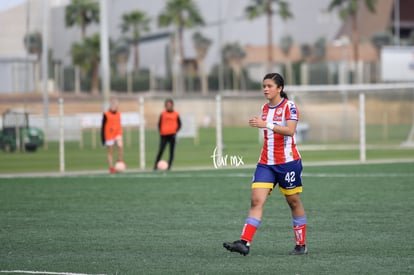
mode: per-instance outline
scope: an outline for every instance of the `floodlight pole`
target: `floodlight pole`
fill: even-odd
[[[395,42],[398,47],[400,46],[400,1],[398,0],[394,0],[394,26],[395,38]]]
[[[27,49],[27,44],[25,43],[29,43],[26,40],[28,38],[30,23],[30,1],[27,1],[26,8],[26,23],[25,36],[25,41],[24,39],[26,49],[25,62],[25,92],[28,93],[29,91],[29,52]],[[25,110],[27,106],[26,105],[26,97],[24,97],[24,108]]]
[[[47,150],[48,130],[48,106],[49,102],[48,97],[48,36],[49,4],[49,0],[43,0],[43,18],[42,51],[42,86],[43,98],[44,120],[44,129],[45,143],[45,147]]]
[[[140,147],[139,145],[140,151],[140,168],[141,170],[145,170],[146,166],[145,149],[145,120],[144,113],[145,115],[144,104],[144,97],[140,96],[139,99],[139,137]]]
[[[100,0],[100,45],[101,67],[101,81],[103,100],[103,110],[105,110],[109,107],[110,87],[110,82],[109,59],[109,48],[108,25],[107,1],[108,0]]]
[[[173,76],[175,84],[175,87],[173,87],[173,93],[175,96],[184,94],[184,89],[183,68],[183,56],[180,55],[180,50],[181,46],[180,41],[179,31],[178,26],[175,31],[174,40],[174,46],[175,52],[174,50],[173,67]]]
[[[219,93],[216,96],[216,157],[221,160],[223,153],[223,142],[222,123],[222,97]]]
[[[219,23],[219,33],[218,37],[219,57],[218,80],[218,85],[219,90],[216,96],[216,151],[217,157],[221,160],[223,153],[223,144],[222,121],[222,98],[221,94],[223,93],[224,89],[223,67],[222,52],[222,27],[223,23],[222,14],[221,2],[220,0],[218,5]]]
[[[218,5],[219,11],[218,9],[219,19],[219,36],[218,34],[219,59],[218,79],[219,93],[223,92],[224,88],[223,66],[222,49],[222,39],[223,27],[222,10],[221,5],[222,1],[218,1],[219,4]]]
[[[61,173],[65,172],[65,157],[64,138],[64,104],[63,106],[64,100],[61,98],[59,98],[59,165],[60,169],[59,169]]]

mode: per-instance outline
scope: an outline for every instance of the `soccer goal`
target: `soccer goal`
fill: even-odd
[[[297,136],[300,140],[300,150],[305,151],[343,151],[344,159],[351,154],[351,151],[360,151],[360,160],[365,162],[365,150],[400,150],[402,145],[414,147],[414,83],[383,83],[381,84],[328,85],[286,86],[285,89],[290,99],[297,104],[301,114]],[[234,96],[226,95],[220,102],[223,106],[223,112],[219,112],[217,116],[221,115],[223,127],[233,126],[240,121],[241,128],[251,115],[257,113],[257,108],[263,104],[263,99],[259,93],[255,98],[253,92],[244,94],[240,93]],[[235,102],[244,108],[234,108]],[[229,141],[225,135],[223,139]],[[224,141],[218,141],[218,145]]]
[[[412,124],[411,129],[409,133],[406,141],[401,144],[402,146],[407,147],[414,147],[414,110],[411,111],[413,111],[412,120]]]

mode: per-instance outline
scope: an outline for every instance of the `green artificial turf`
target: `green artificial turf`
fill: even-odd
[[[37,152],[33,153],[16,152],[12,153],[5,153],[0,151],[0,174],[10,173],[45,172],[59,172],[59,147],[57,142],[49,142],[47,148],[39,148]],[[216,145],[216,132],[214,128],[199,128],[198,139],[186,138],[181,138],[177,141],[174,168],[186,169],[193,167],[215,167],[212,156]],[[74,171],[107,170],[106,149],[100,145],[98,133],[87,132],[83,133],[83,148],[79,142],[65,142],[65,171]],[[229,158],[227,166],[231,166],[230,160],[232,157],[236,159],[241,158],[243,162],[238,164],[254,166],[258,159],[261,147],[259,140],[258,129],[246,127],[244,128],[223,128],[223,154]],[[408,134],[403,129],[408,131],[409,127],[394,128],[393,134],[399,135],[386,144],[379,136],[377,140],[371,138],[380,135],[381,128],[370,127],[368,132],[370,137],[367,141],[367,145],[374,145],[374,148],[368,147],[366,160],[408,159],[414,159],[414,148],[398,147]],[[359,160],[358,142],[348,143],[352,148],[344,150],[335,149],[335,143],[327,143],[317,144],[308,142],[298,144],[304,162],[325,161],[340,161]],[[137,129],[130,132],[125,130],[124,139],[124,159],[127,165],[127,169],[136,170],[141,168],[140,157],[139,135]],[[154,130],[147,130],[145,137],[145,169],[152,169],[158,148],[159,138],[158,133]],[[318,147],[312,149],[312,145],[332,146],[327,150],[323,150]],[[168,147],[164,153],[163,158],[168,159]]]
[[[229,169],[159,172],[136,172],[111,175],[101,174],[43,177],[22,177],[0,178],[0,271],[14,270],[81,273],[92,274],[414,274],[414,241],[412,237],[414,200],[414,163],[326,166],[304,166],[302,198],[308,218],[307,244],[310,252],[305,256],[287,256],[294,244],[290,212],[282,195],[276,191],[268,199],[261,225],[252,244],[250,254],[246,257],[226,251],[222,246],[223,241],[233,241],[239,238],[250,203],[250,182],[254,169]]]

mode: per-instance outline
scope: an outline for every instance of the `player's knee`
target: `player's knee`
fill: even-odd
[[[258,197],[252,197],[251,200],[251,208],[262,208],[264,206],[265,200],[265,199]]]
[[[300,200],[299,196],[295,195],[291,196],[286,196],[286,200],[288,204],[291,209],[291,210],[295,210],[296,208],[300,206],[301,203]]]

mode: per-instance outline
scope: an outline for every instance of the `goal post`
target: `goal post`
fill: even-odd
[[[196,120],[196,116],[192,114],[180,114],[181,126],[181,127],[177,134],[177,140],[181,139],[182,138],[193,138],[195,146],[199,144],[198,131]]]
[[[361,163],[366,161],[366,129],[365,108],[365,94],[360,92],[359,97],[359,119],[360,125],[359,142],[360,159]]]
[[[401,144],[401,146],[406,147],[414,147],[414,109],[413,107],[412,119],[412,123],[411,128],[406,141]]]
[[[141,120],[139,126],[139,150],[140,168],[141,170],[145,170],[146,166],[145,145],[145,124],[146,124],[144,116],[145,112],[144,107],[144,97],[140,96],[142,97],[139,97],[139,115]]]

